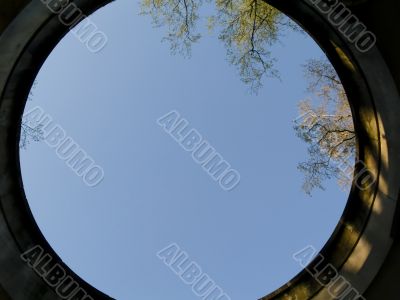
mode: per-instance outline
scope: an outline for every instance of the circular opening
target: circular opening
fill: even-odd
[[[358,160],[362,161],[378,180],[366,189],[353,183],[344,213],[334,233],[319,254],[324,256],[326,262],[338,269],[350,271],[356,278],[359,274],[362,281],[352,280],[363,292],[376,273],[387,247],[382,244],[383,235],[376,235],[375,229],[383,224],[388,231],[387,221],[392,218],[392,209],[389,202],[383,203],[384,199],[380,199],[382,192],[391,199],[395,199],[397,195],[396,175],[392,169],[388,168],[388,164],[396,165],[396,159],[391,151],[395,143],[388,149],[386,143],[396,140],[386,128],[395,126],[396,120],[391,117],[396,109],[398,95],[389,72],[378,50],[374,48],[366,55],[355,50],[354,44],[345,39],[331,24],[310,5],[300,1],[284,1],[270,1],[301,22],[316,38],[338,70],[351,102],[359,147],[356,154]],[[58,15],[51,14],[40,2],[33,2],[17,16],[11,28],[3,33],[1,47],[3,71],[0,75],[2,87],[1,111],[2,125],[0,129],[0,150],[1,154],[0,166],[4,180],[1,189],[1,207],[4,218],[3,228],[9,228],[2,233],[3,248],[5,249],[4,262],[19,256],[35,245],[51,256],[81,287],[80,296],[84,297],[85,291],[94,298],[105,299],[109,298],[86,283],[69,269],[53,250],[41,233],[30,211],[22,186],[18,153],[20,121],[26,97],[40,66],[69,28],[59,23]],[[20,290],[27,290],[43,298],[54,294],[54,289],[38,279],[38,270],[25,263],[24,254],[14,267],[26,275],[16,289],[13,281],[3,280],[4,293],[8,298],[20,297]],[[262,299],[274,299],[282,296],[309,299],[318,293],[327,292],[304,270],[283,287]],[[89,1],[84,0],[76,2],[88,15],[109,1]],[[374,262],[365,268],[371,249],[383,255],[374,255]],[[381,74],[382,82],[377,86],[376,74]],[[4,278],[9,278],[6,270],[0,274]],[[381,99],[376,104],[373,99]]]
[[[317,44],[296,25],[272,7],[260,2],[245,3],[252,11],[236,7],[244,20],[253,18],[260,28],[253,32],[252,22],[230,27],[233,16],[222,5],[189,3],[186,19],[170,3],[142,2],[143,6],[125,1],[118,1],[100,10],[81,23],[60,42],[43,65],[31,90],[21,129],[21,163],[25,192],[36,221],[48,242],[66,264],[89,283],[118,299],[167,297],[173,299],[191,299],[219,292],[232,299],[259,298],[273,291],[303,269],[291,256],[309,244],[320,251],[334,230],[346,204],[346,183],[351,185],[355,155],[355,136],[350,109],[338,76]],[[93,40],[83,38],[92,25],[96,26]],[[264,29],[262,16],[267,16],[276,23]],[[162,27],[155,29],[151,21]],[[338,179],[345,191],[338,187]]]

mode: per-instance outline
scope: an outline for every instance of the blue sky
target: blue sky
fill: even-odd
[[[171,243],[176,243],[233,299],[255,299],[270,293],[296,275],[302,269],[292,258],[292,254],[308,245],[321,249],[333,231],[343,211],[347,196],[332,180],[325,192],[316,192],[311,199],[301,189],[303,176],[295,166],[306,159],[306,146],[295,135],[292,122],[298,115],[297,102],[306,97],[306,85],[301,66],[307,59],[322,57],[322,52],[310,37],[297,33],[289,33],[272,49],[283,81],[265,79],[263,89],[256,95],[252,95],[238,77],[236,69],[227,61],[225,48],[215,35],[205,34],[200,43],[194,45],[191,59],[170,55],[168,44],[160,42],[165,32],[160,28],[154,29],[149,17],[139,16],[139,5],[133,1],[119,0],[91,15],[93,22],[110,38],[107,46],[99,53],[91,53],[71,34],[67,35],[50,56],[38,75],[33,100],[28,102],[27,109],[39,105],[105,170],[104,180],[97,187],[87,187],[44,142],[31,144],[21,152],[23,179],[29,203],[40,229],[54,249],[73,270],[95,287],[116,299],[198,299],[155,254]],[[240,186],[229,192],[222,190],[164,130],[155,121],[172,110],[179,111],[241,175]]]

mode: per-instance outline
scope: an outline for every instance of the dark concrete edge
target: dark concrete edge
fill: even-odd
[[[9,158],[1,167],[2,171],[6,171],[13,179],[8,188],[9,192],[15,195],[14,201],[10,202],[0,196],[0,210],[11,235],[20,254],[36,245],[40,245],[44,249],[44,253],[50,254],[54,261],[62,266],[67,272],[88,294],[96,299],[112,299],[89,284],[70,269],[61,259],[48,243],[38,227],[32,214],[24,192],[22,179],[20,171],[19,152],[19,139],[21,118],[30,88],[37,73],[51,51],[70,30],[59,23],[57,15],[53,14],[38,1],[33,1],[23,9],[0,36],[1,41],[9,33],[9,38],[14,39],[15,28],[29,26],[29,18],[37,6],[42,6],[42,20],[36,31],[20,45],[25,45],[20,54],[11,68],[10,76],[7,80],[7,85],[15,88],[13,96],[15,97],[12,110],[7,111],[16,121],[14,125],[10,124],[8,129],[9,133],[5,134],[2,127],[0,131],[1,138],[6,138],[7,149],[4,151]],[[111,0],[96,1],[74,0],[87,16],[111,2]],[[50,299],[58,298],[53,289],[29,267],[25,264],[24,268],[30,272],[39,290],[48,290]],[[3,89],[0,106],[9,95]],[[39,36],[42,36],[40,45],[36,44]],[[37,58],[32,59],[36,50]],[[22,262],[18,254],[18,263]],[[9,78],[14,76],[14,82]],[[3,291],[8,289],[3,285]],[[26,15],[21,17],[25,11]],[[12,299],[16,298],[8,296]]]
[[[327,261],[332,262],[339,268],[345,264],[355,247],[365,229],[366,223],[370,217],[373,200],[378,192],[375,186],[375,190],[367,193],[362,193],[353,187],[345,212],[332,237],[320,253],[326,254]],[[366,98],[370,99],[371,95],[365,85],[363,87],[362,83],[365,79],[360,68],[356,74],[349,71],[348,67],[344,66],[342,58],[338,56],[337,51],[330,41],[325,38],[321,38],[320,34],[326,33],[326,25],[321,27],[315,27],[321,25],[321,20],[318,21],[310,19],[300,21],[307,28],[311,28],[313,34],[325,50],[332,61],[338,69],[344,83],[348,88],[352,87],[358,82],[360,85],[357,90],[362,86],[361,91],[352,91],[353,97],[368,94]],[[308,299],[317,293],[323,288],[317,286],[311,277],[307,273],[303,271],[286,285],[272,294],[262,299],[286,299],[283,297],[298,295],[297,290],[294,294],[290,291],[295,291],[295,287],[308,282],[309,290]],[[292,17],[300,15],[299,6],[299,1],[279,1],[271,0],[270,2]],[[351,57],[352,49],[342,40],[332,32],[332,37],[347,53],[347,57]],[[17,147],[15,133],[18,133],[18,129],[14,127],[13,142],[13,151],[16,151]],[[381,154],[375,148],[370,151],[378,161]],[[28,93],[29,83],[33,81],[33,77],[26,80],[24,94]],[[349,227],[357,229],[357,234],[347,236]],[[377,125],[374,131],[379,141],[379,130]],[[13,175],[14,178],[20,177],[19,168]],[[39,238],[51,249],[41,234]],[[380,165],[379,161],[375,167],[379,173]],[[368,139],[368,133],[362,133],[361,136],[367,136],[364,138]],[[12,233],[15,229],[14,225],[10,227]],[[339,247],[335,247],[340,240],[342,242]],[[5,211],[7,217],[13,208],[9,211]],[[349,242],[344,247],[343,240]],[[359,113],[353,109],[355,116]],[[14,160],[18,160],[18,157],[12,156]],[[30,208],[25,204],[24,210]],[[360,217],[359,210],[361,208],[362,217]],[[365,154],[359,152],[359,157]],[[31,215],[30,223],[34,221]],[[22,109],[17,114],[22,114]],[[297,6],[297,10],[292,9]],[[370,102],[369,106],[374,106]],[[338,248],[343,250],[338,252]],[[362,115],[358,118],[362,119]],[[357,211],[356,215],[353,211]]]

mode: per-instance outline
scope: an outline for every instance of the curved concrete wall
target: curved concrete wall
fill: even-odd
[[[396,284],[396,276],[400,270],[399,222],[398,195],[400,187],[400,140],[397,136],[397,130],[400,126],[400,98],[398,92],[400,85],[400,43],[394,35],[399,25],[400,3],[395,0],[366,0],[344,1],[355,15],[377,36],[378,44],[366,53],[361,52],[338,31],[315,6],[320,0],[268,0],[274,5],[302,24],[323,48],[337,69],[349,95],[359,140],[358,155],[379,179],[376,184],[365,190],[353,186],[345,212],[331,238],[321,252],[324,258],[324,266],[330,265],[367,299],[396,299],[400,293],[400,285]],[[1,176],[0,187],[0,299],[62,299],[50,285],[32,268],[21,259],[20,254],[39,244],[66,272],[83,291],[71,295],[68,299],[111,299],[86,283],[69,269],[53,251],[40,232],[30,212],[23,189],[20,172],[18,146],[19,124],[26,98],[35,75],[50,52],[67,31],[40,1],[36,0],[5,0],[0,3],[0,169]],[[305,270],[284,286],[263,299],[305,300],[310,299],[332,299],[327,286],[320,283]],[[108,0],[76,0],[78,5],[87,15],[109,2]],[[319,261],[314,260],[309,269]],[[359,299],[355,296],[345,300]]]

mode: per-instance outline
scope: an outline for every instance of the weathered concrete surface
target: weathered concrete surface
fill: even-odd
[[[356,13],[367,25],[378,37],[378,46],[393,76],[396,85],[399,91],[400,89],[400,40],[398,36],[398,32],[400,28],[400,1],[382,0],[369,1],[353,8]],[[394,199],[397,203],[397,209],[394,217],[392,230],[390,234],[393,238],[393,244],[379,272],[364,294],[365,299],[398,299],[400,296],[400,286],[397,281],[400,275],[400,227],[399,194]],[[399,132],[399,128],[393,126],[390,130],[393,132]],[[395,165],[389,166],[400,172],[400,168]]]
[[[400,294],[400,286],[397,282],[400,273],[399,210],[397,209],[400,186],[400,140],[397,135],[400,124],[400,98],[398,92],[400,88],[400,44],[396,35],[400,25],[400,2],[396,0],[368,0],[344,1],[378,38],[377,47],[365,54],[360,53],[329,25],[306,0],[271,0],[268,1],[296,19],[311,33],[325,50],[339,72],[350,98],[360,143],[359,156],[379,178],[377,184],[364,192],[353,188],[344,214],[335,232],[321,253],[344,277],[368,299],[397,299]],[[37,0],[3,0],[0,4],[0,172],[0,299],[60,299],[51,287],[20,259],[20,254],[38,243],[59,262],[94,299],[110,299],[90,286],[68,269],[51,249],[37,227],[27,205],[21,182],[18,155],[18,121],[23,110],[24,102],[36,72],[53,47],[66,31],[54,16]],[[332,299],[326,289],[315,281],[305,270],[280,289],[262,299],[306,300],[311,299]],[[108,2],[107,0],[77,0],[78,5],[89,13]]]

